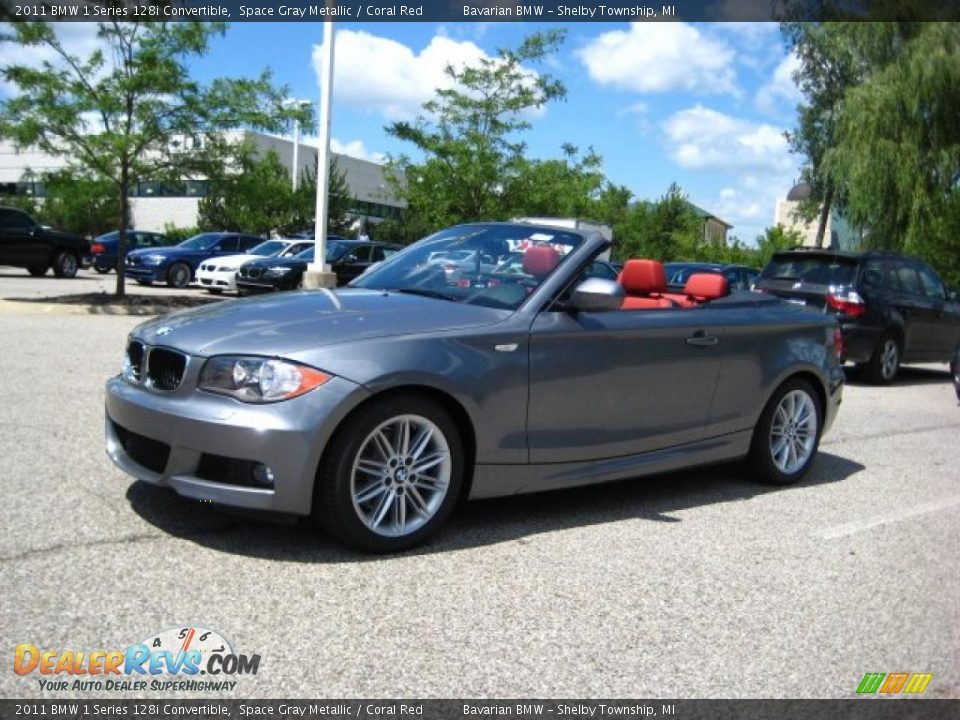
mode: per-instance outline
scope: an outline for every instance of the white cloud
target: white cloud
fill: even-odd
[[[441,34],[434,36],[428,45],[418,53],[398,41],[361,31],[339,30],[336,39],[334,70],[334,92],[336,101],[358,108],[380,113],[389,120],[409,119],[418,113],[423,102],[431,98],[437,88],[450,88],[453,83],[444,71],[449,64],[459,68],[488,56],[476,44],[468,40],[458,41]],[[316,44],[313,53],[314,67],[319,78],[322,69],[323,47]]]
[[[728,43],[705,34],[692,25],[678,22],[674,23],[633,23],[628,30],[609,31],[594,38],[577,53],[593,80],[600,84],[643,93],[683,90],[695,92],[739,95],[734,68],[735,52]]]
[[[792,110],[802,99],[802,94],[793,79],[793,74],[800,68],[800,61],[797,55],[791,52],[777,65],[772,78],[758,89],[755,98],[755,105],[761,111],[771,113],[785,106]]]
[[[330,144],[332,152],[381,164],[385,163],[387,158],[385,154],[380,152],[372,152],[367,149],[363,141],[359,139],[354,140],[344,143],[335,138],[331,138]]]
[[[782,130],[767,123],[752,123],[699,105],[673,114],[662,125],[666,138],[668,152],[673,160],[685,168],[721,170],[792,175],[795,164]]]

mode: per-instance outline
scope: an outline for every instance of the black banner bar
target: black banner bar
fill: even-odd
[[[353,0],[0,0],[0,19],[16,22],[21,21],[93,22],[122,19],[132,21],[314,22],[333,20],[344,22],[507,22],[528,21],[568,23],[634,21],[782,21],[956,20],[960,18],[960,4],[955,0],[914,0],[904,4],[883,0],[574,0],[379,0],[371,2]]]
[[[515,718],[577,720],[610,720],[618,718],[657,718],[661,720],[799,720],[944,720],[960,717],[960,700],[881,698],[872,697],[847,700],[525,700],[355,700],[128,700],[88,699],[0,700],[0,720],[31,718],[136,718],[142,720],[170,720],[186,718],[270,718],[336,720],[465,720],[471,718]]]

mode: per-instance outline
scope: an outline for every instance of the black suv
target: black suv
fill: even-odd
[[[85,255],[89,254],[89,243],[85,238],[69,233],[57,231],[38,224],[29,216],[18,209],[0,206],[0,265],[5,265],[26,268],[32,276],[43,276],[51,266],[56,277],[71,278],[75,276]]]
[[[842,332],[844,352],[843,359],[862,365],[869,379],[878,383],[888,383],[895,379],[900,363],[923,362],[952,362],[960,349],[960,298],[956,292],[948,292],[935,272],[921,260],[897,253],[873,251],[859,253],[814,249],[795,249],[775,254],[755,283],[755,290],[776,295],[789,301],[836,315]]]

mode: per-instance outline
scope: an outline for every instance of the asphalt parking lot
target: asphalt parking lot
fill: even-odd
[[[197,623],[223,632],[240,652],[261,654],[260,673],[240,680],[233,697],[852,697],[865,672],[933,672],[927,696],[960,698],[960,410],[944,366],[908,369],[894,387],[874,388],[852,378],[837,422],[808,478],[795,488],[773,489],[753,485],[726,466],[588,489],[467,504],[435,542],[420,550],[394,557],[365,557],[344,551],[308,527],[273,525],[224,513],[131,480],[110,464],[103,452],[103,382],[119,369],[124,337],[140,318],[28,313],[6,306],[0,316],[0,386],[3,392],[0,537],[0,646],[10,659],[18,642],[63,650],[121,649],[165,628]],[[0,677],[3,698],[84,696],[41,692],[35,677],[16,677],[7,667]],[[64,280],[17,281],[14,270],[0,276],[0,298],[39,282],[63,293]],[[70,283],[102,282],[111,290],[112,275]]]

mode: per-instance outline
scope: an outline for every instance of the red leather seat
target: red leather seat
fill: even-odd
[[[703,303],[729,295],[729,281],[722,275],[710,273],[697,273],[691,275],[685,284],[684,293],[690,299],[698,303]]]
[[[673,303],[663,295],[667,288],[666,276],[663,265],[659,262],[647,259],[636,259],[627,261],[618,277],[618,281],[627,295],[622,302],[621,309],[653,309],[673,307]]]
[[[560,253],[554,248],[547,245],[529,247],[524,254],[522,267],[525,274],[530,275],[540,280],[544,279],[556,268],[560,261]]]
[[[694,307],[729,294],[729,284],[727,279],[722,275],[710,273],[695,273],[688,278],[682,294],[671,294],[667,296],[681,306],[687,308]]]

